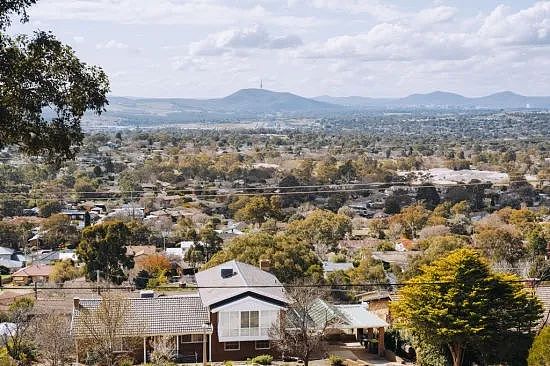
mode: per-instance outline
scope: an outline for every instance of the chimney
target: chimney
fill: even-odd
[[[149,298],[154,298],[155,296],[155,292],[151,290],[143,290],[141,291],[140,292],[140,298],[144,299]]]
[[[80,308],[80,302],[79,298],[73,298],[73,307],[75,310]]]
[[[260,265],[260,269],[267,272],[270,272],[271,266],[271,261],[268,259],[261,259],[259,265]]]

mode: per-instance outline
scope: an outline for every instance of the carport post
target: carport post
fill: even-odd
[[[143,342],[143,364],[145,365],[147,362],[147,353],[146,349],[147,343],[147,337],[144,337]]]
[[[384,358],[385,354],[384,335],[385,331],[384,327],[380,327],[379,329],[378,327],[378,355]]]

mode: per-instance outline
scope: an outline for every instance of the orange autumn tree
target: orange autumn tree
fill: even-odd
[[[166,281],[166,275],[172,267],[170,260],[163,254],[156,253],[144,257],[138,261],[138,265],[145,271],[149,274],[151,279],[157,279],[153,281],[149,280],[149,285],[165,283]]]

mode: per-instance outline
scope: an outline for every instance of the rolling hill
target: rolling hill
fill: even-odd
[[[537,97],[520,95],[509,91],[501,92],[482,97],[465,97],[459,94],[439,91],[426,94],[413,94],[403,98],[373,98],[353,96],[349,97],[336,97],[324,96],[312,98],[319,101],[350,107],[371,108],[471,108],[504,109],[539,108],[550,108],[550,97]]]
[[[101,119],[122,124],[148,124],[197,122],[250,120],[260,118],[273,118],[281,116],[298,117],[316,117],[341,114],[364,110],[379,110],[426,108],[430,109],[453,108],[472,109],[476,108],[497,109],[550,108],[550,97],[530,97],[508,92],[495,93],[485,97],[469,98],[458,94],[438,91],[426,94],[415,94],[402,98],[372,98],[356,96],[348,97],[336,97],[324,96],[313,98],[307,98],[285,92],[277,92],[261,89],[242,89],[223,98],[203,99],[169,98],[110,97],[107,112],[102,115]],[[94,125],[94,117],[88,114],[88,121]]]

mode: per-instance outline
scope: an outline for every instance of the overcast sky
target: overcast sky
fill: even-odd
[[[550,1],[502,0],[441,0],[437,1],[407,0],[160,0],[41,0],[31,11],[31,23],[13,26],[13,32],[29,32],[35,29],[52,30],[60,39],[73,46],[81,60],[102,66],[109,74],[114,95],[157,97],[219,97],[242,88],[258,87],[262,78],[266,89],[292,92],[306,96],[328,95],[395,96],[438,90],[457,92],[469,96],[479,96],[498,91],[509,90],[528,95],[550,95]]]

